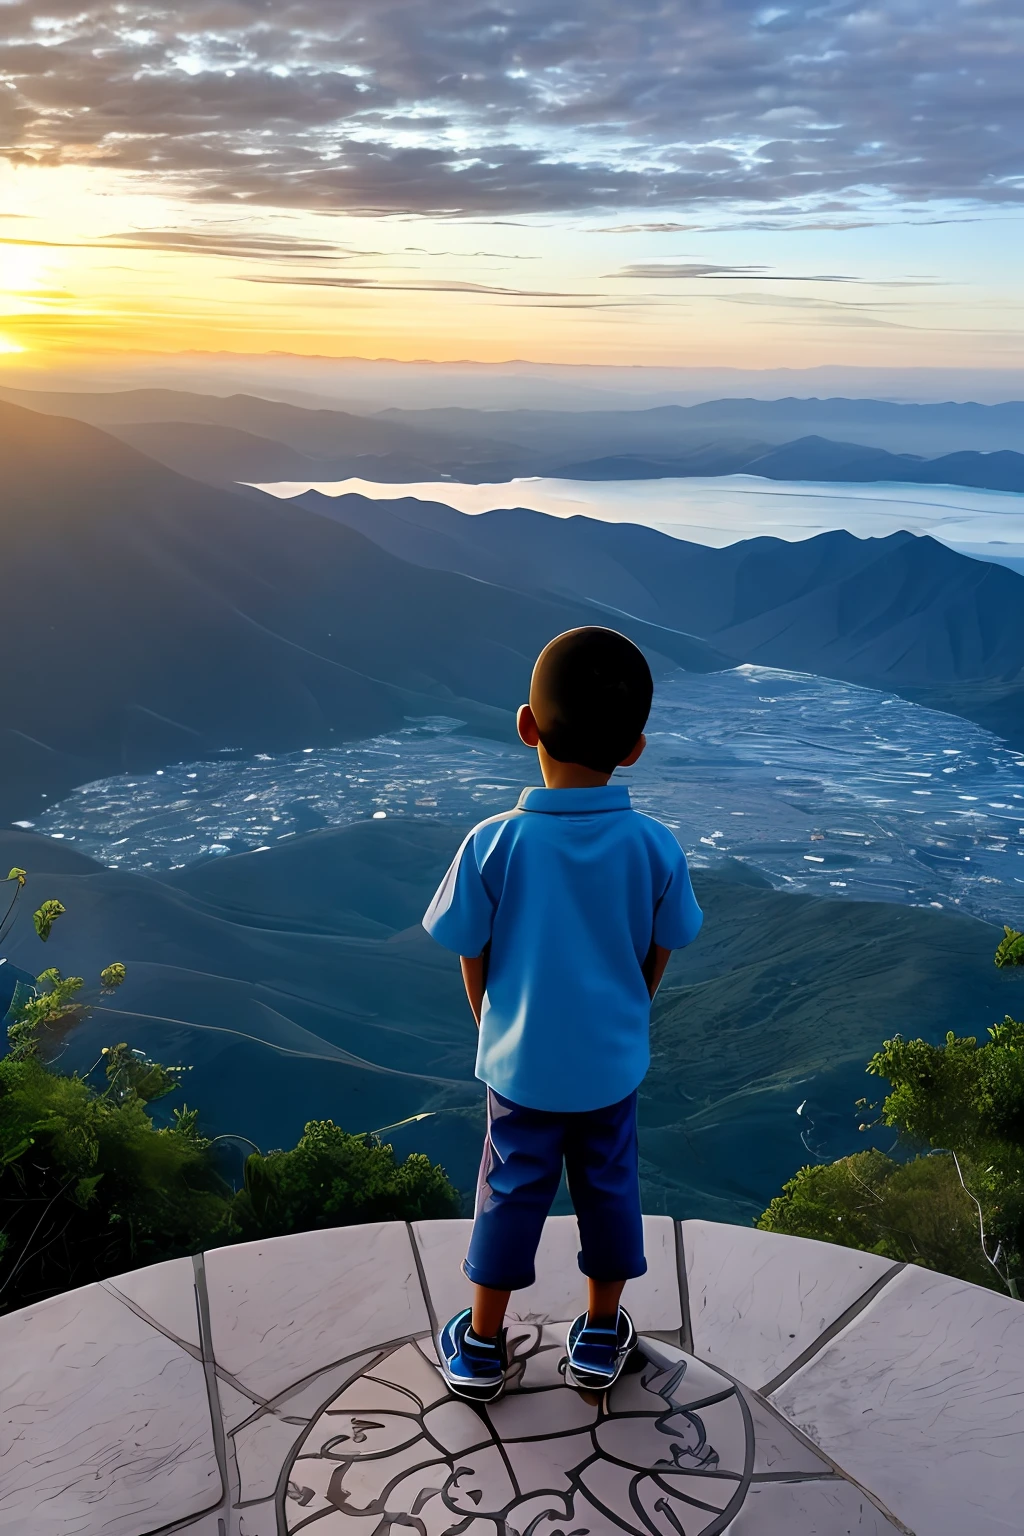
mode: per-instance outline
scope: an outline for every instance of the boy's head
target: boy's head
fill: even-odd
[[[648,664],[640,649],[624,636],[608,628],[588,627],[569,631],[553,639],[539,655],[532,674],[529,708],[538,738],[549,757],[558,762],[576,764],[600,774],[611,774],[616,767],[636,757],[651,706],[654,685]]]

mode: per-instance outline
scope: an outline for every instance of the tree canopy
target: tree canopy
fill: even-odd
[[[89,1010],[91,994],[84,980],[49,968],[37,978],[36,995],[18,1002],[9,1021],[7,1053],[0,1059],[0,1311],[26,1305],[66,1289],[147,1264],[238,1240],[369,1221],[458,1215],[462,1200],[442,1169],[418,1153],[399,1161],[391,1147],[372,1134],[350,1134],[328,1121],[310,1122],[295,1149],[250,1156],[242,1189],[236,1192],[219,1176],[210,1141],[200,1133],[196,1110],[175,1108],[168,1126],[155,1125],[150,1106],[179,1089],[183,1068],[162,1066],[121,1042],[110,1047],[82,1074],[60,1072],[43,1059],[49,1039]],[[115,961],[100,971],[98,991],[109,992],[125,981],[126,966]],[[34,915],[35,931],[45,942],[59,905],[46,901]],[[26,880],[23,870],[10,873],[16,889],[8,917]]]
[[[1008,1015],[989,1029],[986,1040],[949,1031],[941,1044],[895,1036],[869,1061],[867,1072],[888,1082],[889,1091],[879,1107],[862,1100],[858,1108],[879,1110],[876,1122],[896,1129],[905,1152],[918,1154],[898,1161],[876,1150],[798,1171],[760,1217],[760,1228],[839,1242],[916,1263],[1017,1294],[1024,1267],[1024,1024]],[[1024,936],[1008,927],[994,957],[996,966],[1024,965]]]

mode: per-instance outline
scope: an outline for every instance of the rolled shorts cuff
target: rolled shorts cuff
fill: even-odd
[[[536,1279],[535,1271],[525,1272],[518,1277],[495,1277],[478,1266],[472,1265],[467,1258],[461,1265],[462,1274],[472,1283],[497,1291],[514,1291],[527,1288],[533,1285]]]
[[[578,1266],[582,1274],[588,1278],[598,1282],[626,1281],[642,1277],[647,1271],[648,1267],[646,1259],[642,1254],[631,1263],[617,1263],[611,1266],[586,1263],[582,1250],[578,1255]]]

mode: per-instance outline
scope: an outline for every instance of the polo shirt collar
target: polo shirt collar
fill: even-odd
[[[617,811],[632,808],[627,784],[610,784],[605,786],[553,789],[542,787],[523,789],[518,802],[518,808],[522,810],[550,813],[579,813]]]

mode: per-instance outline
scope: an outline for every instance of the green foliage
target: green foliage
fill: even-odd
[[[27,877],[25,871],[17,867],[13,867],[6,878],[7,882],[16,882],[15,889],[0,921],[0,940],[4,936],[16,907],[20,894],[26,883]]]
[[[244,1189],[235,1194],[218,1175],[208,1139],[198,1130],[198,1110],[175,1107],[169,1126],[154,1125],[149,1106],[178,1089],[185,1068],[161,1066],[124,1042],[107,1047],[85,1075],[58,1073],[43,1059],[49,1032],[83,1016],[90,1006],[84,979],[49,968],[37,978],[38,993],[21,1004],[7,1030],[9,1051],[0,1060],[0,1312],[147,1263],[196,1252],[244,1236],[278,1235],[332,1225],[457,1214],[460,1198],[442,1170],[417,1153],[398,1163],[392,1148],[371,1135],[349,1135],[329,1122],[310,1122],[295,1149],[249,1157]],[[49,899],[34,914],[36,933],[44,942],[64,905]],[[108,993],[125,982],[126,966],[115,961],[99,972],[100,989]],[[1,935],[27,877],[13,868],[14,896],[0,923]],[[102,1066],[105,1082],[97,1087],[89,1079]]]
[[[103,969],[100,973],[101,986],[104,992],[110,993],[117,989],[126,979],[126,968],[124,964],[119,962],[114,962]]]
[[[332,1225],[389,1219],[414,1219],[457,1213],[460,1199],[441,1169],[419,1154],[397,1163],[392,1148],[367,1135],[348,1135],[329,1122],[311,1122],[295,1150],[250,1157],[243,1190],[235,1194],[217,1174],[209,1140],[198,1130],[198,1110],[176,1107],[169,1126],[155,1126],[148,1107],[179,1088],[184,1068],[162,1066],[122,1042],[106,1048],[85,1076],[61,1074],[42,1059],[48,1031],[81,1017],[89,1007],[83,977],[65,977],[53,966],[37,977],[38,994],[22,1003],[8,1029],[8,1053],[0,1059],[0,1312],[141,1265],[234,1241],[241,1235],[276,1235]],[[63,905],[49,900],[35,914],[36,931],[44,942]],[[100,972],[100,987],[107,993],[125,982],[126,966],[116,961]],[[9,878],[17,883],[14,902],[25,881],[24,872],[14,869]],[[102,1066],[103,1086],[88,1080]]]
[[[1008,965],[1024,965],[1024,933],[1015,931],[1008,926],[1004,926],[1004,937],[997,948],[995,956],[995,966],[1000,967]]]
[[[32,1056],[16,1059],[10,1054],[0,1061],[0,1210],[6,1246],[0,1254],[0,1306],[14,1306],[151,1261],[182,1254],[229,1239],[235,1231],[231,1216],[231,1192],[216,1175],[204,1145],[177,1128],[156,1129],[146,1110],[147,1099],[164,1070],[133,1058],[134,1068],[126,1074],[126,1063],[115,1056],[105,1091],[94,1089],[82,1078],[55,1073]]]
[[[760,1229],[837,1243],[954,1275],[987,1286],[1000,1284],[979,1246],[977,1212],[962,1188],[951,1156],[922,1156],[900,1164],[877,1150],[869,1150],[829,1164],[803,1167],[785,1186],[756,1223]]]
[[[402,1219],[416,1220],[456,1215],[460,1207],[459,1194],[439,1166],[432,1166],[426,1155],[412,1154],[399,1164],[392,1147],[369,1135],[350,1135],[328,1120],[308,1122],[295,1149],[249,1156],[245,1170],[245,1185],[236,1198],[235,1215],[245,1237],[269,1236],[348,1223]]]
[[[108,1095],[123,1101],[133,1096],[145,1105],[175,1091],[182,1068],[168,1068],[151,1061],[141,1052],[131,1050],[125,1042],[111,1047],[103,1047],[104,1069],[109,1084]]]
[[[942,1045],[895,1036],[869,1061],[868,1072],[889,1082],[877,1122],[896,1129],[905,1146],[941,1153],[897,1163],[877,1152],[861,1153],[833,1164],[801,1169],[759,1219],[762,1229],[820,1238],[919,1263],[979,1283],[1016,1292],[1024,1269],[1024,1023],[1007,1016],[989,1029],[987,1041],[949,1031]],[[994,959],[998,966],[1024,964],[1024,936],[1007,927]]]
[[[147,1106],[177,1087],[177,1074],[118,1044],[103,1053],[106,1087],[94,1088],[85,1078],[57,1073],[32,1056],[0,1058],[0,1311],[135,1267],[249,1237],[280,1235],[329,1226],[392,1219],[420,1219],[458,1214],[460,1197],[441,1169],[419,1153],[397,1162],[392,1148],[367,1135],[349,1135],[329,1122],[311,1122],[295,1149],[249,1157],[244,1188],[235,1195],[216,1173],[208,1141],[197,1129],[198,1112],[182,1106],[167,1127],[154,1126]]]
[[[33,915],[33,919],[37,935],[44,943],[48,940],[53,924],[60,916],[64,915],[66,910],[61,902],[55,899],[51,899],[43,902]]]

